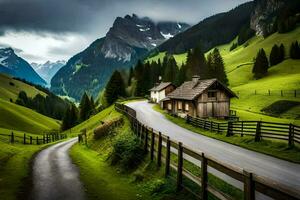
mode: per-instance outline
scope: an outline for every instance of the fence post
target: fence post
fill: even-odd
[[[150,156],[152,162],[154,158],[154,148],[155,134],[152,128],[151,135],[151,141],[150,152]]]
[[[244,123],[242,120],[241,125],[241,137],[243,137],[244,133],[243,135]]]
[[[157,158],[157,164],[160,168],[161,164],[161,158],[162,144],[162,136],[160,131],[159,133],[158,143]]]
[[[219,135],[220,131],[220,123],[216,123],[218,124],[217,128],[217,132]]]
[[[80,143],[80,134],[78,134],[78,143]]]
[[[12,131],[11,136],[11,142],[13,145],[14,141],[14,133]]]
[[[39,140],[37,135],[36,140],[36,144],[39,145]]]
[[[257,122],[256,131],[255,138],[255,142],[259,142],[261,139],[261,121],[259,121]]]
[[[149,131],[147,127],[146,126],[146,131],[144,141],[144,150],[147,154],[148,150],[148,139]]]
[[[189,124],[190,118],[188,117],[190,117],[187,113],[186,119],[186,123]]]
[[[253,174],[248,172],[244,170],[243,172],[244,176],[244,200],[255,200],[255,188],[253,178]]]
[[[210,131],[212,132],[213,131],[212,128],[212,123],[214,122],[210,121]]]
[[[232,122],[228,122],[227,132],[226,137],[228,137],[233,135],[232,130]]]
[[[32,136],[30,136],[30,143],[32,146]]]
[[[289,126],[289,130],[288,143],[289,148],[290,147],[294,146],[294,128],[293,124],[290,123]]]
[[[201,198],[202,200],[206,200],[208,199],[207,184],[208,180],[207,165],[207,159],[204,154],[205,153],[202,153],[201,168]]]
[[[182,188],[182,176],[183,160],[183,151],[182,144],[183,143],[179,142],[178,149],[178,158],[177,173],[177,191],[180,191]]]
[[[205,130],[206,124],[206,119],[204,119],[203,126],[204,131]]]
[[[166,159],[165,168],[166,166],[165,171],[165,176],[167,177],[170,173],[170,156],[171,142],[169,136],[167,137],[166,150]]]
[[[26,144],[26,134],[24,134],[23,143],[24,144]]]

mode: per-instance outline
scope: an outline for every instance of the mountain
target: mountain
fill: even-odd
[[[40,85],[45,86],[46,82],[36,73],[29,63],[20,57],[16,55],[13,49],[11,48],[2,48],[4,49],[0,49],[0,73],[5,73],[17,78],[24,79],[29,82]]]
[[[51,79],[60,68],[66,64],[66,62],[62,60],[60,60],[55,62],[48,61],[43,64],[33,63],[31,63],[31,65],[40,76],[46,81],[49,86],[50,84]]]
[[[181,33],[160,45],[157,49],[161,52],[166,51],[170,53],[177,53],[175,54],[183,53],[199,44],[200,44],[203,50],[206,51],[217,45],[223,44],[227,43],[231,41],[238,35],[240,31],[243,27],[250,28],[250,18],[252,13],[254,9],[254,2],[249,2],[241,5],[227,12],[214,15],[205,19],[199,23],[193,26],[184,32]]]
[[[183,32],[175,36],[158,47],[158,52],[167,52],[175,54],[180,54],[186,52],[190,49],[195,47],[199,43],[203,50],[207,51],[216,46],[228,43],[238,36],[238,44],[240,45],[255,35],[260,35],[266,37],[271,34],[276,32],[283,33],[293,30],[300,21],[300,0],[255,0],[240,5],[233,9],[227,12],[218,14],[207,18]]]
[[[76,99],[80,99],[84,91],[87,91],[96,97],[99,92],[105,85],[114,70],[119,69],[125,69],[133,65],[150,51],[168,39],[181,32],[187,29],[189,25],[185,23],[169,22],[160,22],[156,23],[147,17],[141,18],[134,14],[132,16],[127,15],[123,18],[119,17],[114,21],[113,25],[108,32],[105,37],[96,40],[87,48],[70,59],[65,66],[60,69],[51,80],[51,90],[56,93],[62,95],[67,95]]]

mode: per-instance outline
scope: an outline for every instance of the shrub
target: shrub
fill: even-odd
[[[120,118],[113,120],[102,123],[101,125],[94,129],[94,139],[99,139],[103,137],[104,136],[108,135],[114,127],[118,126],[123,123],[123,118]]]
[[[119,164],[122,168],[123,170],[127,171],[133,169],[134,169],[140,164],[144,157],[145,153],[142,147],[141,147],[139,139],[134,135],[127,133],[129,134],[121,135],[115,139],[117,140],[113,141],[113,150],[111,156],[111,165],[115,165]]]

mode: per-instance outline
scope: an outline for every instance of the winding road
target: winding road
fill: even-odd
[[[227,164],[239,167],[263,177],[266,177],[277,182],[285,185],[300,195],[300,165],[279,159],[260,153],[252,151],[214,139],[198,134],[183,128],[166,119],[164,115],[158,112],[153,110],[153,104],[150,104],[145,101],[139,101],[126,104],[136,110],[138,120],[148,126],[153,128],[158,131],[160,131],[171,138],[181,142],[192,149],[199,150]],[[224,180],[240,188],[242,187],[242,184],[223,174],[216,172],[212,172]]]
[[[73,164],[69,155],[69,150],[73,144],[77,142],[76,138],[70,140],[56,144],[45,149],[38,153],[34,160],[33,167],[33,188],[29,199],[40,200],[85,200],[85,195],[83,186],[79,178],[79,171],[75,165]]]

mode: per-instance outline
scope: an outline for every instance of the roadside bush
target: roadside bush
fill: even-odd
[[[122,124],[123,124],[123,118],[119,118],[117,119],[105,122],[96,128],[94,130],[94,139],[99,139],[109,134],[113,128]]]
[[[126,171],[134,169],[141,163],[143,159],[145,154],[143,148],[141,147],[139,139],[134,135],[130,134],[125,134],[116,138],[116,139],[113,143],[113,150],[111,156],[111,164],[114,165],[120,165],[123,170]]]

